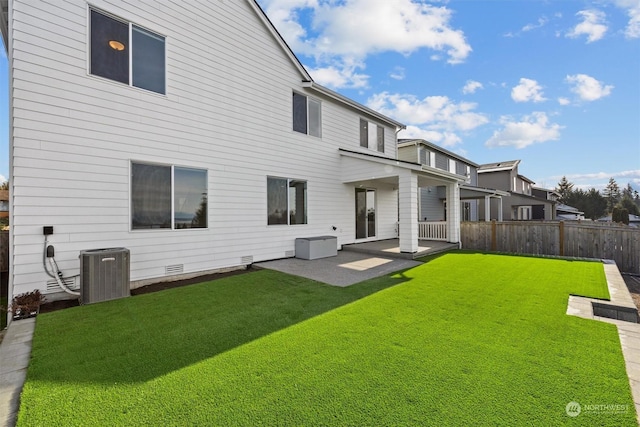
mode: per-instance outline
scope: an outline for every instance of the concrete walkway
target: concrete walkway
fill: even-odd
[[[414,267],[422,263],[412,260],[352,252],[343,250],[339,252],[337,256],[312,260],[307,260],[291,258],[257,263],[253,266],[274,270],[307,278],[331,285],[345,287],[362,281],[392,273],[401,270]]]
[[[12,321],[7,330],[3,340],[0,344],[0,426],[7,426],[12,427],[15,425],[21,391],[26,378],[26,373],[30,358],[33,333],[35,328],[35,318]]]
[[[566,314],[611,323],[617,326],[619,336],[626,367],[627,374],[629,378],[637,418],[640,426],[640,324],[617,319],[628,318],[629,309],[635,312],[636,308],[615,262],[605,262],[604,267],[606,278],[611,300],[607,301],[593,299],[570,295]],[[618,318],[601,317],[594,313],[594,302],[596,306],[596,311]],[[614,307],[609,309],[601,309],[603,305]]]

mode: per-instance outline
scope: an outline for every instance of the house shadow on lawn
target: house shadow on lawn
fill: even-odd
[[[39,316],[33,343],[32,358],[28,373],[28,381],[38,381],[72,383],[101,383],[106,384],[144,382],[197,363],[255,340],[409,280],[402,272],[370,280],[345,288],[331,286],[303,278],[269,270],[260,270],[221,279],[93,305],[75,307]]]

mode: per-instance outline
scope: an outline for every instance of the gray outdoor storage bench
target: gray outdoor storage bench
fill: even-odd
[[[328,257],[337,256],[337,236],[316,236],[318,237],[298,238],[295,239],[295,257],[297,258],[309,260]]]

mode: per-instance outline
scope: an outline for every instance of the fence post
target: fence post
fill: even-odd
[[[560,256],[564,256],[564,229],[564,221],[560,221],[559,224],[559,254]]]
[[[491,223],[491,251],[495,252],[497,249],[497,241],[496,220],[492,220]]]

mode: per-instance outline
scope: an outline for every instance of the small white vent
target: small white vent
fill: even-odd
[[[244,256],[242,257],[241,258],[241,264],[245,265],[249,265],[253,263],[253,256]]]
[[[165,274],[168,275],[173,275],[183,273],[184,269],[183,263],[178,265],[174,265],[166,266],[165,269]]]
[[[295,255],[295,251],[291,250],[290,251],[286,251],[285,253],[285,257],[294,257]]]
[[[79,282],[76,277],[66,278],[62,281],[65,286],[72,290],[79,290],[80,286]],[[62,290],[55,279],[51,279],[46,282],[46,293],[50,293],[57,292]]]

